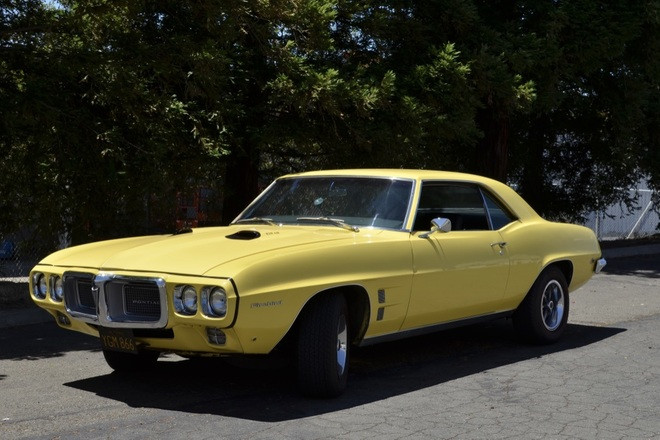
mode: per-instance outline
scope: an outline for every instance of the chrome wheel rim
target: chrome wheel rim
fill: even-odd
[[[561,285],[557,280],[552,280],[545,287],[541,300],[541,314],[543,323],[546,329],[550,331],[554,331],[561,326],[564,315],[564,293]]]
[[[340,377],[343,374],[346,367],[347,357],[347,336],[348,336],[345,316],[341,315],[338,323],[337,334],[337,351],[336,355],[337,363],[337,372]]]

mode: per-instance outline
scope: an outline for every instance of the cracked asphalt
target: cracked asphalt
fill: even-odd
[[[0,439],[176,438],[298,439],[660,439],[660,257],[650,256],[611,261],[606,272],[595,276],[591,282],[571,296],[570,324],[561,342],[548,346],[534,346],[518,343],[507,320],[354,350],[348,392],[336,400],[303,399],[295,392],[295,379],[289,368],[277,360],[257,360],[239,365],[212,360],[188,360],[171,355],[161,361],[152,375],[125,377],[115,374],[105,364],[96,339],[58,329],[52,322],[1,329],[0,334]]]

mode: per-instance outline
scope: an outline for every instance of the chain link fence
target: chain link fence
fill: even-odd
[[[657,211],[654,210],[652,198],[654,191],[646,189],[629,190],[637,193],[638,197],[636,205],[629,211],[624,205],[612,205],[603,211],[593,212],[588,215],[585,225],[593,230],[600,241],[634,239],[647,237],[660,233],[660,217]]]
[[[40,260],[46,256],[46,251],[38,249],[38,247],[34,245],[35,239],[31,233],[25,232],[15,232],[7,234],[0,235],[0,279],[23,277],[27,277],[32,267]]]
[[[216,190],[200,185],[194,185],[186,191],[181,191],[161,197],[152,196],[144,197],[144,211],[121,217],[123,223],[115,222],[111,225],[100,226],[93,232],[109,237],[124,237],[128,235],[142,235],[171,233],[187,225],[194,227],[219,225],[221,220],[221,200]],[[34,265],[55,250],[67,247],[71,244],[71,235],[62,230],[57,238],[52,237],[53,233],[45,233],[39,230],[37,225],[25,225],[17,231],[5,224],[0,223],[0,280],[26,278]],[[134,227],[128,232],[121,227],[127,223]],[[96,241],[91,238],[87,241]]]

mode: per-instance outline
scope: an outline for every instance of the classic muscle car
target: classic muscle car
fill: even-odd
[[[301,391],[312,396],[336,396],[345,390],[351,346],[371,344],[499,317],[510,317],[522,338],[541,343],[555,342],[565,329],[569,310],[569,293],[585,283],[606,264],[593,231],[581,226],[550,222],[541,218],[514,190],[502,183],[479,176],[451,172],[386,169],[307,172],[278,178],[228,226],[188,229],[175,234],[120,239],[71,247],[46,256],[30,273],[30,290],[35,303],[49,312],[60,327],[99,336],[106,361],[116,371],[132,371],[153,367],[160,353],[170,352],[186,356],[266,354],[286,346],[292,353]]]

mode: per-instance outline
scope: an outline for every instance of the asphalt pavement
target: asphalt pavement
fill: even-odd
[[[660,439],[660,254],[633,255],[611,258],[605,271],[571,295],[569,324],[561,341],[547,346],[525,345],[516,340],[510,323],[504,320],[353,350],[348,392],[335,400],[304,399],[296,393],[293,370],[268,363],[237,366],[214,360],[188,360],[175,356],[165,356],[150,375],[124,376],[113,373],[104,361],[96,338],[60,329],[47,315],[38,317],[36,324],[26,324],[39,309],[26,307],[6,311],[17,319],[0,333],[0,439],[176,438],[253,439],[521,439]]]

